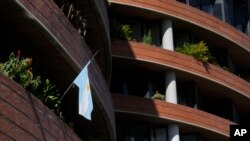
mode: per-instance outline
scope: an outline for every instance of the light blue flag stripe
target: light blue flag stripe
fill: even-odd
[[[78,105],[79,110],[79,114],[86,118],[86,119],[91,120],[91,114],[93,110],[93,105],[91,92],[89,80],[88,73],[88,66],[90,62],[90,60],[79,74],[74,81],[74,85],[75,84],[78,86],[79,90],[79,102],[78,100],[79,107]]]

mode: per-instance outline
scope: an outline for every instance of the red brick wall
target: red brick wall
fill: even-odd
[[[0,141],[8,141],[12,140],[25,141],[80,141],[80,138],[51,111],[39,100],[24,89],[19,85],[10,79],[0,74]]]

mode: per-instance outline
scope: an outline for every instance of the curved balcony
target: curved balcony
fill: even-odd
[[[0,94],[1,92],[0,99],[0,115],[1,113],[0,122],[1,126],[0,127],[1,132],[0,137],[1,140],[17,140],[21,141],[34,140],[44,141],[55,140],[65,141],[69,140],[76,141],[82,140],[50,110],[45,106],[41,102],[41,101],[36,98],[26,91],[19,85],[12,80],[1,74],[0,75]]]
[[[110,0],[111,6],[115,11],[129,16],[132,15],[136,17],[142,17],[146,19],[157,20],[161,20],[165,18],[171,18],[175,29],[177,26],[184,27],[190,29],[198,36],[210,41],[212,43],[217,43],[217,46],[222,46],[228,49],[234,60],[241,66],[249,68],[250,67],[246,60],[250,60],[250,38],[230,25],[211,15],[202,11],[192,7],[176,1],[156,0]]]
[[[11,43],[17,41],[19,49],[26,50],[32,53],[33,56],[39,64],[39,71],[40,71],[55,82],[59,89],[63,91],[70,85],[86,63],[92,56],[89,46],[85,42],[79,35],[68,20],[53,1],[37,0],[26,0],[20,1],[11,0],[9,1],[1,1],[0,4],[1,9],[0,12],[1,24],[0,22],[1,27],[5,27],[1,30],[2,44],[7,47],[1,47],[1,52],[7,52]],[[99,66],[95,60],[89,65],[89,75],[92,87],[94,91],[93,95],[96,111],[93,115],[98,115],[93,119],[99,128],[94,131],[101,133],[100,136],[106,140],[115,140],[115,124],[113,106],[108,86],[104,77]],[[100,46],[104,42],[98,42],[100,49],[99,55],[103,53],[107,55],[101,47],[108,48],[106,51],[111,49],[107,45]],[[109,72],[109,69],[105,68],[105,71]],[[91,7],[88,4],[84,6]],[[1,77],[0,81],[4,81]],[[98,19],[98,16],[94,17]],[[108,40],[107,38],[102,40]]]
[[[145,120],[149,123],[164,125],[171,123],[176,123],[180,126],[180,130],[186,130],[185,128],[192,132],[199,132],[202,136],[206,137],[207,140],[216,138],[222,140],[228,140],[229,136],[229,130],[230,124],[235,124],[229,121],[211,114],[194,109],[184,106],[169,103],[159,100],[154,100],[136,97],[132,96],[128,96],[117,94],[112,94],[115,110],[118,115],[124,113],[126,114],[126,119],[132,118],[136,118],[138,120]]]
[[[110,48],[109,23],[107,11],[106,7],[107,3],[106,0],[88,0],[84,1],[80,0],[77,0],[72,3],[76,5],[74,6],[79,9],[82,13],[84,17],[87,21],[87,25],[86,42],[90,48],[91,52],[99,51],[97,56],[96,59],[99,66],[109,84],[111,72],[111,52]]]
[[[196,60],[192,57],[179,53],[162,49],[157,47],[131,41],[130,42],[124,41],[115,40],[112,44],[112,52],[114,59],[120,60],[120,63],[128,63],[131,65],[142,66],[147,69],[157,71],[167,71],[170,69],[174,69],[177,75],[187,78],[191,79],[197,83],[202,89],[212,95],[217,97],[221,97],[233,99],[239,108],[239,109],[244,111],[250,107],[245,104],[250,102],[250,84],[246,81],[235,75],[218,67],[214,66],[210,64],[204,66],[202,63]]]

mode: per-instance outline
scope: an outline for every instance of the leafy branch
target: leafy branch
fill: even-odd
[[[122,24],[116,20],[112,20],[110,24],[111,24],[111,36],[114,37],[125,40],[132,40],[133,38],[133,31],[131,29],[130,25],[126,24]]]
[[[7,61],[3,63],[0,63],[0,73],[4,74],[18,83],[26,89],[32,93],[38,98],[48,107],[57,114],[60,114],[60,105],[59,98],[60,96],[59,91],[56,87],[56,86],[51,83],[48,78],[44,80],[39,76],[34,76],[33,72],[32,71],[32,58],[20,58],[20,52],[19,50],[17,55],[16,57],[14,53],[11,53]]]
[[[146,35],[145,33],[142,39],[142,41],[143,43],[151,45],[152,43],[152,38],[151,31],[150,29]]]
[[[216,60],[215,59],[211,54],[208,49],[208,46],[206,46],[206,42],[205,44],[202,40],[201,42],[195,44],[191,43],[184,43],[183,46],[179,47],[178,47],[175,49],[176,51],[187,55],[192,56],[198,60],[204,63],[208,63],[217,64]]]

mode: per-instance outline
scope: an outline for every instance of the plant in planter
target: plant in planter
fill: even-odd
[[[55,85],[51,84],[50,80],[49,79],[45,79],[45,81],[43,81],[42,92],[42,93],[36,96],[48,107],[53,111],[58,114],[60,114],[60,100],[59,102],[60,95],[59,91],[56,87]]]
[[[226,71],[230,72],[230,70],[227,66],[223,66],[222,69],[224,69]]]
[[[165,95],[161,94],[157,91],[156,92],[152,97],[152,99],[165,100]]]
[[[133,31],[131,29],[130,25],[126,24],[122,24],[116,20],[112,20],[111,23],[111,36],[114,37],[125,40],[132,40],[133,38]]]
[[[41,83],[41,77],[39,76],[34,77],[32,71],[31,65],[32,63],[32,59],[30,58],[26,58],[22,59],[21,60],[19,54],[17,57],[13,54],[15,53],[11,53],[7,62],[0,64],[0,72],[12,79],[21,85],[26,89],[32,92],[36,90]]]
[[[213,57],[209,51],[207,46],[205,45],[207,44],[202,41],[200,42],[195,44],[191,43],[184,43],[183,46],[179,47],[178,46],[175,50],[178,52],[188,55],[192,56],[198,60],[204,63],[209,63],[207,62],[215,64],[216,62],[215,58]]]
[[[18,83],[33,94],[43,102],[44,104],[61,117],[60,112],[60,106],[59,97],[60,95],[55,85],[52,85],[50,81],[47,79],[43,80],[40,76],[34,76],[33,72],[32,71],[32,58],[20,58],[20,51],[18,51],[18,55],[16,57],[14,53],[11,53],[8,59],[5,63],[0,63],[0,73],[4,74]]]
[[[142,41],[143,43],[151,45],[152,43],[152,38],[151,31],[150,29],[146,35],[145,33],[142,39]]]

